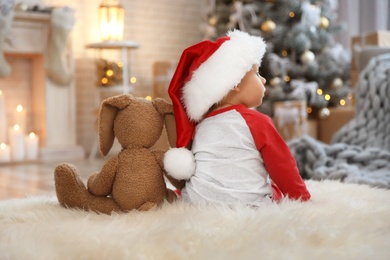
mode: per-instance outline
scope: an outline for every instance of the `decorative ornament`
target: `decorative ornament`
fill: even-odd
[[[281,83],[281,79],[278,77],[273,77],[275,78],[271,78],[269,84],[271,87],[274,87],[280,84]]]
[[[334,79],[333,80],[331,84],[331,88],[334,89],[339,89],[343,86],[343,82],[341,78],[337,77]]]
[[[276,29],[276,23],[271,20],[267,20],[261,24],[261,30],[266,33],[270,33],[270,32],[274,31],[275,27]]]
[[[328,28],[329,24],[329,22],[328,18],[327,18],[323,16],[321,16],[320,21],[320,28],[324,29]]]
[[[114,62],[108,61],[104,59],[100,59],[96,61],[97,73],[98,79],[97,86],[108,87],[122,84],[123,78],[122,79],[123,68],[123,64],[120,62]]]
[[[300,57],[301,62],[306,65],[309,64],[315,60],[315,56],[314,53],[309,50],[306,50]]]
[[[330,110],[326,107],[322,108],[319,112],[319,117],[322,119],[328,118],[330,115]]]

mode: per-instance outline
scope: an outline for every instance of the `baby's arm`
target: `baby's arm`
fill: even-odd
[[[260,114],[259,118],[247,122],[250,128],[257,147],[261,154],[271,179],[285,196],[294,199],[301,199],[305,201],[310,199],[310,194],[306,187],[306,186],[300,175],[294,158],[289,148],[277,131],[271,119],[267,116]]]

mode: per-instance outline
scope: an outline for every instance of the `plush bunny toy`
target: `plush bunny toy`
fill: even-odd
[[[129,211],[134,209],[141,210],[148,210],[166,200],[170,202],[174,201],[176,197],[175,193],[166,187],[164,176],[179,190],[184,186],[184,182],[177,181],[165,173],[163,165],[163,159],[165,151],[153,150],[151,148],[161,136],[163,129],[164,121],[168,129],[167,120],[174,120],[172,105],[160,98],[150,101],[143,98],[136,98],[129,94],[123,94],[106,99],[102,103],[99,115],[99,135],[100,151],[103,156],[107,155],[111,148],[116,137],[122,147],[121,151],[115,156],[107,160],[100,171],[90,176],[86,187],[81,180],[76,167],[68,163],[59,164],[55,169],[54,175],[56,192],[58,200],[62,206],[70,208],[79,208],[108,214],[112,212]],[[170,140],[171,145],[174,140]]]

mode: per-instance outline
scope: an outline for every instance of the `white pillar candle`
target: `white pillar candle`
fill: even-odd
[[[28,160],[36,160],[38,159],[39,147],[39,138],[35,133],[31,132],[30,134],[25,137],[26,158]]]
[[[0,89],[0,143],[6,143],[7,141],[7,119],[6,110],[4,93]]]
[[[24,160],[25,154],[24,139],[24,135],[21,130],[19,125],[14,125],[10,130],[9,134],[11,151],[11,156],[12,160],[17,161]]]
[[[26,111],[22,105],[17,105],[17,106],[14,112],[14,124],[20,126],[20,132],[24,134],[26,130]]]
[[[0,163],[3,162],[9,162],[11,158],[10,157],[10,147],[4,143],[1,143],[0,146]]]

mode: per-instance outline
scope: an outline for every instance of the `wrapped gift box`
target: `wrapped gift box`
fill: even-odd
[[[294,138],[298,138],[305,134],[308,134],[317,139],[317,125],[316,121],[312,120],[308,120],[307,109],[306,101],[284,101],[282,102],[275,102],[273,105],[274,116],[273,118],[275,126],[279,133],[286,142]]]
[[[333,108],[329,108],[330,114],[327,118],[322,118],[318,119],[318,139],[325,143],[331,143],[333,135],[347,123],[354,118],[355,114],[355,109],[351,107],[335,107]]]
[[[351,69],[351,82],[352,86],[355,86],[357,82],[359,73],[364,67],[367,64],[362,64],[362,59],[360,58],[361,52],[368,48],[371,53],[374,45],[379,52],[381,49],[386,47],[390,48],[390,31],[376,31],[378,32],[366,33],[352,37],[351,42],[351,47],[353,55],[352,54]]]

